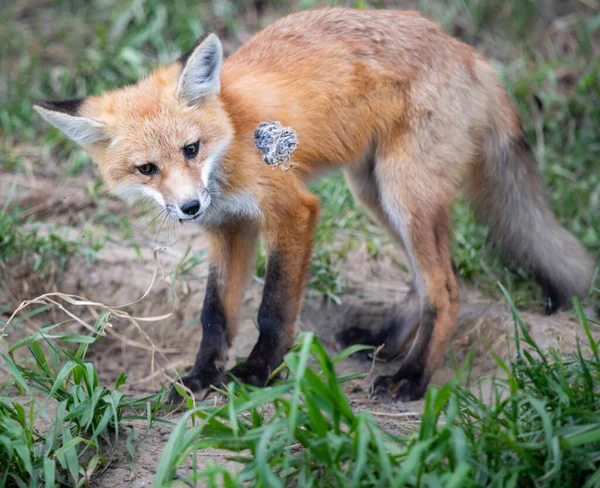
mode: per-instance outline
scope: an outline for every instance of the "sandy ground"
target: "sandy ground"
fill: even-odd
[[[122,370],[128,373],[127,393],[140,396],[157,391],[165,377],[163,373],[174,374],[174,368],[190,367],[201,339],[201,327],[198,321],[209,263],[205,259],[177,282],[173,289],[159,281],[143,300],[125,309],[134,316],[153,317],[168,314],[173,310],[175,289],[180,304],[168,319],[152,322],[140,322],[142,329],[156,348],[154,353],[148,350],[149,341],[138,328],[124,320],[112,320],[112,329],[119,337],[108,336],[92,346],[88,358],[93,361],[104,384],[113,383]],[[76,294],[110,306],[133,302],[146,292],[156,268],[152,250],[157,246],[145,224],[134,224],[139,254],[130,243],[108,241],[95,262],[87,263],[81,256],[69,259],[64,272],[50,280],[28,275],[26,266],[13,266],[4,270],[1,302],[16,306],[20,301],[51,291]],[[341,277],[347,287],[341,305],[323,302],[321,297],[307,289],[298,330],[315,332],[332,353],[337,349],[334,338],[336,332],[347,326],[375,327],[394,304],[401,300],[407,290],[407,277],[398,264],[398,252],[390,245],[385,245],[381,258],[369,258],[364,247],[357,246],[344,263]],[[497,297],[485,296],[462,284],[461,289],[461,307],[458,326],[451,347],[459,363],[474,349],[473,377],[487,376],[496,371],[490,350],[505,358],[511,355],[509,336],[515,331],[509,306]],[[31,205],[38,218],[63,225],[70,224],[73,236],[80,232],[78,215],[96,212],[98,203],[83,191],[81,182],[71,181],[57,188],[55,182],[17,177],[16,201]],[[144,486],[152,483],[157,463],[170,432],[169,426],[155,424],[136,451],[133,472],[124,441],[117,444],[109,456],[111,461],[94,481],[93,486]],[[354,409],[375,411],[387,428],[401,432],[404,424],[394,415],[413,411],[417,419],[423,402],[400,404],[384,398],[374,401],[369,398],[369,384],[372,376],[397,369],[400,361],[375,364],[350,358],[340,365],[339,372],[372,372],[370,377],[345,385]],[[523,311],[521,316],[529,325],[530,333],[542,347],[556,346],[571,351],[581,331],[577,322],[565,313],[549,317],[539,313]],[[255,320],[263,284],[254,279],[249,286],[243,306],[238,335],[230,352],[229,360],[232,365],[237,357],[247,357],[258,336]],[[178,236],[177,243],[160,254],[160,262],[166,273],[180,259],[189,244],[195,251],[202,251],[205,242],[199,227],[186,225]],[[199,455],[200,466],[208,460],[221,464],[228,462],[220,452],[206,450]],[[434,376],[432,384],[441,384],[453,377],[453,367],[448,363]],[[123,210],[121,203],[102,200],[108,211],[117,214]],[[91,306],[76,311],[88,318],[99,312]],[[24,322],[23,334],[40,326],[39,321]],[[56,309],[45,317],[46,322],[65,318]],[[5,195],[8,190],[7,178],[0,178],[0,192]],[[138,424],[141,433],[146,426]],[[10,342],[21,337],[9,337]],[[169,417],[176,420],[177,412]]]

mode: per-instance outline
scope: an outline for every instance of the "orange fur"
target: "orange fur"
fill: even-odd
[[[260,339],[246,366],[235,371],[246,381],[265,384],[265,370],[272,370],[291,344],[310,256],[319,203],[303,186],[310,177],[326,170],[343,167],[354,194],[368,207],[406,251],[415,274],[413,292],[407,301],[402,322],[407,331],[394,336],[405,338],[419,332],[404,367],[392,378],[379,381],[383,386],[400,385],[400,397],[412,399],[423,395],[432,372],[439,366],[456,323],[458,291],[449,248],[450,205],[463,181],[471,179],[478,204],[492,225],[511,235],[503,243],[526,264],[562,303],[569,294],[581,295],[591,279],[593,263],[578,243],[556,223],[543,197],[538,172],[523,137],[518,116],[489,64],[474,49],[449,36],[436,25],[413,12],[335,8],[301,12],[281,19],[257,34],[220,65],[220,43],[210,37],[179,62],[158,69],[137,84],[86,99],[75,114],[89,121],[66,120],[51,103],[39,105],[43,116],[75,135],[98,163],[109,188],[125,194],[131,189],[151,196],[178,218],[183,218],[179,206],[199,194],[203,212],[196,218],[210,233],[212,258],[219,271],[219,297],[208,304],[216,310],[225,309],[229,341],[233,333],[258,227],[265,234],[269,255],[265,296],[259,313]],[[293,157],[294,169],[286,173],[268,168],[254,146],[253,134],[260,121],[277,120],[297,131],[299,146]],[[559,232],[561,243],[547,244],[544,254],[559,259],[562,244],[571,250],[573,274],[548,268],[530,240],[526,248],[515,245],[529,230],[508,223],[503,212],[525,213],[537,233]],[[190,161],[183,157],[181,148],[196,141],[200,142],[199,154]],[[161,170],[152,177],[142,175],[135,167],[150,162]],[[512,187],[501,171],[523,175]],[[265,362],[265,351],[272,351],[273,359]],[[195,387],[216,378],[196,380]],[[186,69],[197,70],[188,79]],[[392,330],[401,328],[391,319]],[[221,67],[216,79],[210,74]],[[194,91],[198,79],[202,89]]]

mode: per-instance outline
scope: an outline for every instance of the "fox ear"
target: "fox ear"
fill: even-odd
[[[222,46],[218,37],[214,34],[210,34],[200,44],[196,46],[188,53],[182,56],[178,61],[184,66],[178,82],[177,91],[177,95],[185,99],[191,103],[197,103],[207,96],[218,95],[220,90],[220,74],[223,56]]]
[[[61,130],[70,138],[81,145],[96,143],[106,139],[104,131],[104,124],[95,120],[79,116],[79,110],[85,99],[71,99],[73,100],[55,101],[36,101],[33,108],[48,122]]]

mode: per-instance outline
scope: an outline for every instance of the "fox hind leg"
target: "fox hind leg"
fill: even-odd
[[[382,153],[375,171],[381,194],[381,206],[390,223],[402,238],[413,271],[418,299],[418,320],[419,328],[415,339],[399,370],[394,375],[376,378],[373,390],[394,390],[394,396],[404,401],[416,400],[424,395],[433,372],[440,366],[444,359],[447,345],[455,328],[458,309],[458,288],[449,246],[449,238],[451,217],[450,204],[455,189],[452,182],[435,169],[446,164],[444,160],[432,160],[433,154],[427,159],[408,155],[403,149],[390,150]]]
[[[418,326],[419,312],[419,297],[414,279],[405,298],[383,321],[376,329],[351,325],[336,334],[336,339],[340,347],[344,348],[356,344],[370,345],[376,347],[384,346],[378,353],[378,358],[386,360],[392,359],[398,356],[404,344],[414,333]],[[348,185],[355,198],[361,202],[371,213],[381,226],[386,229],[389,233],[400,246],[404,247],[403,238],[390,220],[382,207],[380,192],[374,171],[374,158],[367,159],[360,165],[346,171],[345,174]]]

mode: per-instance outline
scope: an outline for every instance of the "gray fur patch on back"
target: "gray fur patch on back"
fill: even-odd
[[[290,161],[291,156],[298,146],[298,140],[295,131],[290,127],[284,127],[279,121],[268,121],[266,122],[261,122],[254,134],[255,146],[263,153],[263,161],[274,168],[281,166],[284,171],[287,171],[294,166]]]

